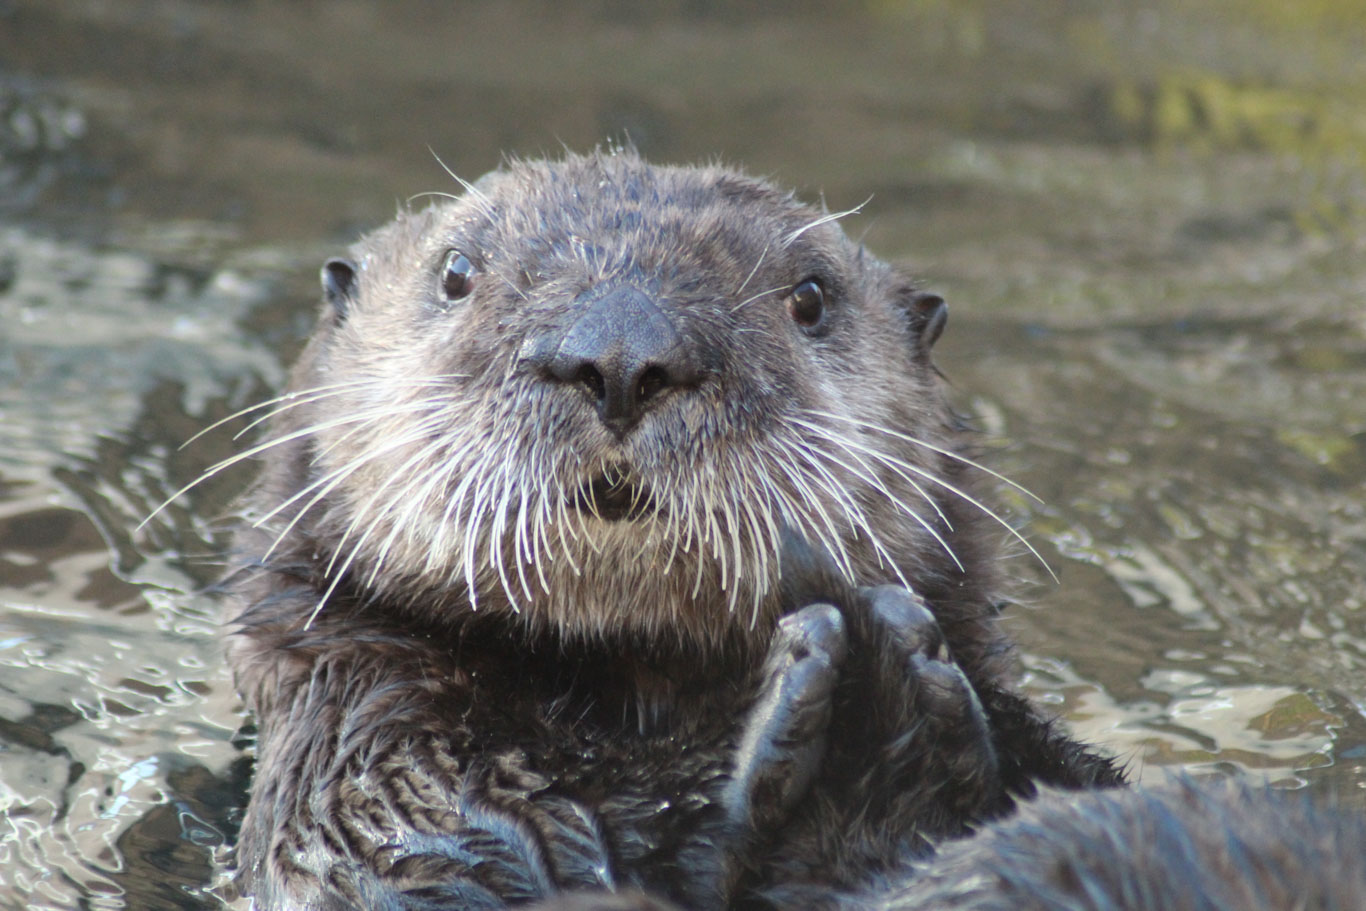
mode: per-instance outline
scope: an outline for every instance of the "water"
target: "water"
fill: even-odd
[[[843,209],[870,200],[849,228],[947,294],[953,313],[939,358],[994,465],[1042,497],[1006,496],[1059,578],[1055,584],[1027,554],[1011,559],[1027,603],[1009,622],[1024,647],[1029,689],[1146,778],[1170,767],[1259,776],[1366,805],[1366,54],[1366,12],[1353,0],[1283,3],[903,2],[772,4],[485,3],[445,12],[415,0],[379,5],[340,0],[270,5],[201,0],[9,0],[0,3],[0,801],[0,908],[197,908],[222,906],[222,873],[244,800],[249,735],[220,658],[215,603],[200,591],[215,578],[226,507],[249,473],[226,471],[135,529],[170,494],[243,444],[220,432],[178,447],[206,425],[270,394],[311,323],[317,265],[416,191],[453,189],[433,154],[469,178],[497,165],[501,153],[551,154],[627,135],[652,159],[737,161]]]

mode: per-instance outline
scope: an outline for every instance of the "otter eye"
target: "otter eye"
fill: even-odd
[[[787,299],[787,310],[792,319],[805,330],[814,330],[822,323],[825,311],[825,298],[824,291],[819,281],[813,278],[808,278],[797,284],[790,292]]]
[[[443,299],[448,303],[464,298],[472,291],[474,279],[474,266],[464,254],[457,250],[450,250],[446,256],[441,269],[440,280],[440,288]]]

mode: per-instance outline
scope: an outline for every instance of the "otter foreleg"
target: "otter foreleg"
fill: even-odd
[[[918,595],[903,587],[888,585],[836,592],[848,632],[848,651],[835,690],[825,758],[804,799],[793,811],[791,824],[776,831],[763,869],[744,885],[756,907],[799,908],[840,908],[850,896],[874,892],[898,878],[911,860],[930,854],[936,841],[965,834],[973,824],[989,816],[1002,800],[999,763],[988,717],[969,679],[953,659],[935,617]]]
[[[919,596],[905,587],[885,585],[858,590],[855,612],[868,653],[861,667],[851,666],[851,674],[862,671],[866,678],[850,680],[850,699],[868,706],[874,742],[880,744],[864,777],[864,793],[886,799],[888,819],[914,821],[918,834],[936,837],[960,832],[995,800],[1000,790],[998,757],[988,717],[970,681],[953,658],[936,618]]]
[[[843,618],[837,608],[827,604],[813,604],[783,618],[770,645],[761,674],[757,697],[744,719],[730,777],[719,800],[721,812],[715,824],[704,829],[695,842],[697,876],[685,891],[688,905],[699,908],[728,907],[737,882],[752,862],[751,855],[786,819],[798,801],[805,796],[825,757],[834,691],[847,650]]]

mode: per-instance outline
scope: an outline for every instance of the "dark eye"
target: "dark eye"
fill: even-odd
[[[464,298],[471,292],[474,282],[474,266],[464,254],[456,250],[452,250],[447,253],[441,269],[440,280],[440,289],[443,300],[448,303]]]
[[[787,302],[788,313],[797,324],[806,330],[814,330],[822,323],[825,312],[825,295],[822,285],[815,278],[808,278],[797,284],[788,295]]]

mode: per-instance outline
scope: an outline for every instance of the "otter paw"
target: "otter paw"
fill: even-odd
[[[702,908],[727,907],[752,847],[781,826],[793,806],[806,793],[824,760],[834,692],[847,651],[844,618],[834,606],[815,603],[780,619],[760,674],[756,699],[743,718],[729,776],[717,803],[720,814],[705,829],[685,866],[691,873],[679,890],[686,906]]]
[[[762,831],[780,822],[810,784],[823,760],[834,690],[847,649],[843,617],[833,605],[814,604],[782,618],[768,652],[757,698],[746,719],[735,758],[733,775],[723,800],[729,821],[739,831]]]
[[[902,586],[886,585],[859,590],[859,599],[870,624],[875,709],[892,753],[902,752],[917,757],[922,764],[934,756],[945,772],[960,778],[982,779],[995,777],[997,762],[987,717],[975,690],[953,659],[935,617],[919,596]]]

